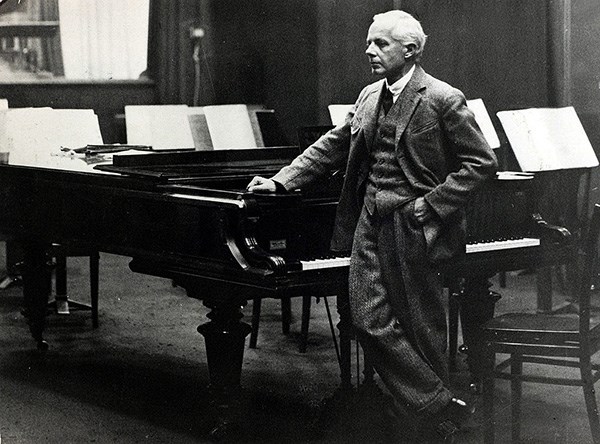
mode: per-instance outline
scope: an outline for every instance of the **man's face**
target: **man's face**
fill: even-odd
[[[390,84],[401,78],[404,73],[403,70],[406,64],[405,56],[409,50],[406,46],[392,37],[393,24],[374,22],[369,29],[367,37],[367,48],[365,52],[369,59],[371,69],[372,73],[381,75],[387,78]]]

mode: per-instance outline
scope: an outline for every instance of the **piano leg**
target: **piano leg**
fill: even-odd
[[[31,241],[27,241],[22,243],[24,251],[24,258],[22,266],[23,289],[24,299],[24,308],[23,313],[27,320],[31,334],[36,342],[39,350],[43,351],[47,350],[48,346],[47,342],[43,339],[43,332],[45,328],[46,322],[47,307],[49,295],[51,291],[51,271],[48,261],[46,245]]]
[[[240,321],[242,317],[241,309],[244,304],[234,300],[205,300],[204,305],[211,309],[207,316],[211,321],[199,326],[197,330],[202,334],[205,340],[210,381],[209,390],[211,401],[211,406],[217,418],[209,433],[212,438],[221,438],[228,434],[239,422],[238,416],[242,389],[240,383],[245,342],[245,338],[251,331],[251,326]]]
[[[465,281],[464,288],[459,298],[460,306],[460,313],[464,345],[467,353],[467,362],[472,381],[471,387],[475,390],[479,391],[482,379],[484,368],[484,356],[485,348],[482,339],[482,326],[494,316],[495,305],[501,296],[497,293],[490,290],[491,284],[487,276],[468,277]]]

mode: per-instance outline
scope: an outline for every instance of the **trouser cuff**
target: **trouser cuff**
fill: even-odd
[[[429,402],[428,402],[422,407],[417,410],[417,414],[420,418],[430,416],[437,414],[439,412],[449,404],[453,397],[452,393],[444,386],[442,386]]]

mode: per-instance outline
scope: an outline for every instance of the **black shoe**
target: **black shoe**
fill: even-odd
[[[431,443],[453,443],[455,438],[461,427],[471,416],[474,412],[474,409],[461,399],[456,398],[452,398],[450,402],[439,412],[425,422],[422,422],[424,442]],[[433,429],[429,428],[433,425]]]
[[[474,408],[461,399],[456,398],[452,398],[448,404],[440,413],[442,421],[448,420],[455,424],[459,428],[472,416],[474,412]]]

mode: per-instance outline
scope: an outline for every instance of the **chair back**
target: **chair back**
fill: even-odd
[[[582,261],[580,272],[580,284],[578,288],[579,304],[580,331],[585,337],[590,328],[591,300],[593,282],[598,272],[598,252],[600,236],[600,204],[595,204],[586,235],[580,250]]]

